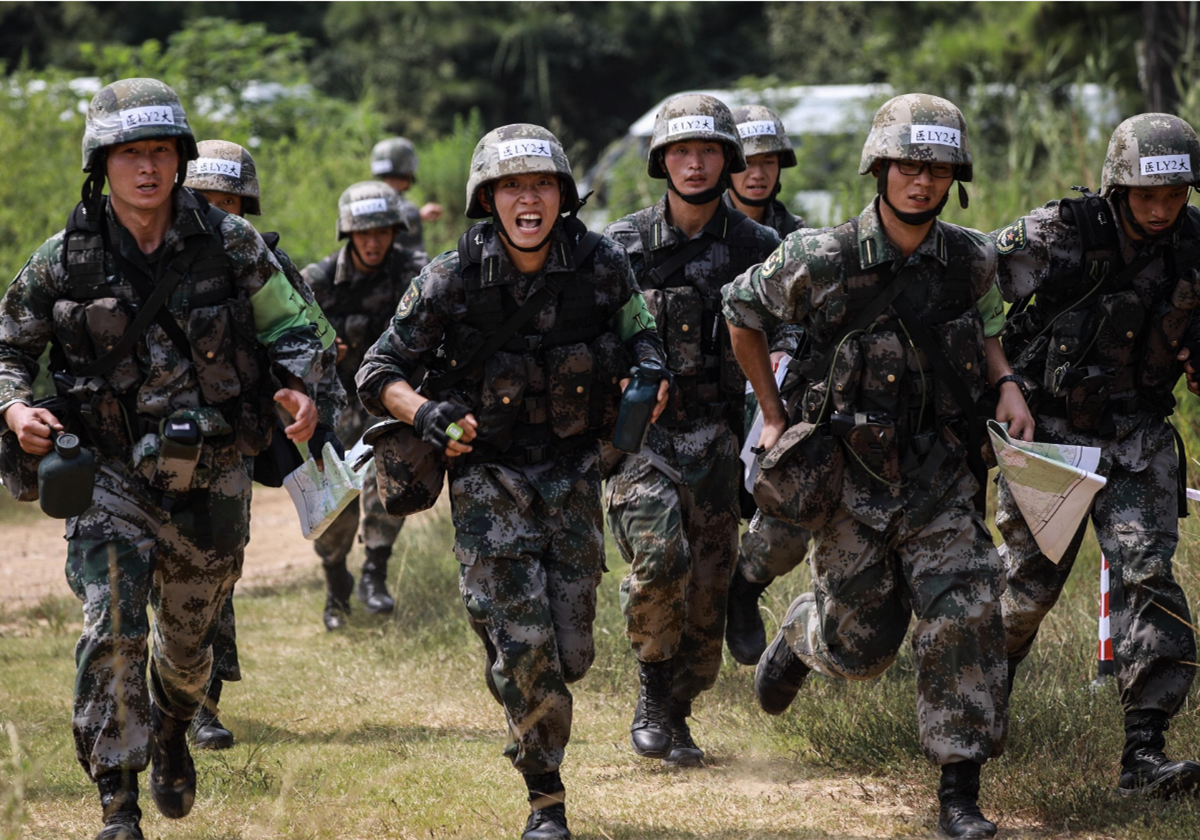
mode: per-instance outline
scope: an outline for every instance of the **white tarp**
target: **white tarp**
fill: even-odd
[[[1004,424],[989,420],[988,429],[1000,469],[1026,522],[1043,553],[1053,562],[1059,562],[1087,513],[1095,496],[1107,483],[1106,478],[1096,473],[1101,453],[1101,448],[1047,443],[1032,443],[1011,439]]]
[[[339,457],[330,444],[326,443],[323,454],[323,471],[312,458],[307,459],[301,466],[284,478],[284,486],[288,491],[297,510],[303,535],[310,540],[316,540],[352,501],[360,495],[365,474],[373,458],[372,446],[361,441],[348,451],[344,460]]]

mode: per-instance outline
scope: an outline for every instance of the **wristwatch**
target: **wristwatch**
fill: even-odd
[[[1014,373],[1003,376],[995,382],[995,388],[998,393],[1005,382],[1015,382],[1022,394],[1024,399],[1028,401],[1030,395],[1022,376]]]

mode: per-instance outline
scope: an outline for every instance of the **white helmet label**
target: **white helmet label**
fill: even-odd
[[[774,121],[770,120],[756,120],[740,123],[737,126],[740,137],[745,138],[760,136],[776,136],[777,133]]]
[[[370,167],[373,174],[378,175],[385,174],[393,171],[393,165],[391,160],[385,159],[371,161]]]
[[[235,179],[241,179],[241,162],[205,157],[194,160],[194,174],[199,175],[220,175]]]
[[[350,202],[350,208],[351,214],[356,217],[371,214],[387,212],[388,208],[387,202],[385,198],[369,198]]]
[[[145,106],[119,110],[119,116],[122,127],[127,130],[152,125],[166,125],[171,126],[175,125],[173,109],[170,105],[162,105],[158,106]]]
[[[548,141],[536,139],[520,139],[497,143],[496,147],[501,161],[507,160],[518,157],[533,156],[552,158],[552,150]]]
[[[1139,157],[1141,175],[1161,175],[1181,173],[1190,174],[1192,170],[1189,153],[1179,155],[1167,155],[1144,157]]]
[[[913,124],[910,131],[910,143],[922,143],[949,146],[955,148],[961,148],[961,133],[958,129],[933,125],[919,125]]]
[[[698,131],[715,132],[715,121],[712,116],[698,115],[690,115],[668,119],[668,136],[688,132]]]

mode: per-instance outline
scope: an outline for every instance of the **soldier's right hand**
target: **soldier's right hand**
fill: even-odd
[[[425,401],[416,411],[413,420],[413,428],[421,438],[452,458],[472,451],[472,447],[467,444],[476,437],[477,422],[466,405],[453,401]]]
[[[779,422],[771,422],[764,420],[764,424],[759,438],[758,445],[764,452],[773,447],[787,429],[787,424],[786,420]]]
[[[335,362],[339,364],[344,360],[349,348],[340,337],[335,336],[336,355]]]
[[[63,431],[63,426],[49,410],[41,408],[34,408],[18,402],[8,406],[4,416],[7,425],[16,435],[21,448],[29,454],[44,455],[50,452],[53,447],[52,431]]]

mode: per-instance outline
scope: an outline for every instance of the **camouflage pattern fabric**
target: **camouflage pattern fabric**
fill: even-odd
[[[1200,183],[1200,142],[1193,128],[1185,121],[1174,115],[1157,113],[1145,113],[1126,119],[1114,131],[1109,143],[1101,178],[1101,193],[1106,196],[1117,186],[1136,186],[1195,185]]]
[[[225,682],[241,681],[241,676],[236,635],[236,620],[232,588],[222,605],[211,636],[212,658],[212,668],[210,681],[217,680]]]
[[[747,166],[737,126],[732,113],[726,104],[711,95],[696,93],[688,93],[672,97],[664,102],[656,116],[648,149],[648,174],[651,178],[664,179],[668,176],[660,162],[659,151],[674,143],[692,140],[712,140],[723,144],[733,152],[727,169],[731,173],[743,172]]]
[[[796,229],[808,227],[804,218],[791,213],[783,203],[776,199],[764,208],[764,216],[758,224],[776,231],[781,240]],[[721,198],[729,209],[736,209],[731,196],[728,192]]]
[[[377,178],[388,177],[407,177],[415,180],[419,165],[419,159],[413,143],[405,137],[393,137],[377,142],[372,150],[370,165],[372,175]]]
[[[242,215],[260,215],[260,188],[255,163],[249,151],[236,143],[220,140],[206,140],[199,142],[197,150],[199,157],[187,163],[187,178],[183,185],[193,190],[222,192],[243,197]]]
[[[692,430],[669,433],[652,425],[646,448],[638,455],[628,455],[608,482],[605,500],[609,527],[619,551],[631,568],[620,589],[626,631],[638,660],[648,662],[674,659],[673,698],[690,702],[714,684],[720,669],[729,582],[736,559],[739,517],[737,486],[742,473],[737,436],[722,421],[700,421]]]
[[[554,134],[543,127],[531,124],[512,124],[495,129],[480,139],[472,155],[466,193],[467,217],[474,219],[489,218],[492,214],[485,210],[479,199],[479,189],[507,175],[543,173],[557,175],[563,191],[560,213],[571,213],[579,207],[578,193],[568,158],[560,142]]]
[[[805,530],[782,520],[769,517],[757,512],[750,522],[748,530],[742,535],[738,552],[737,572],[750,582],[766,584],[777,578],[785,575],[803,563],[807,556],[811,534]]]
[[[780,170],[795,167],[797,159],[785,127],[776,112],[766,106],[754,104],[733,108],[732,113],[746,158],[764,154],[778,154]]]
[[[949,100],[926,94],[906,94],[892,98],[878,109],[863,149],[859,170],[860,175],[868,174],[878,160],[907,160],[956,164],[955,179],[968,183],[973,178],[973,167],[966,123],[961,111]]]
[[[843,506],[814,536],[812,559],[814,590],[798,597],[782,623],[785,638],[795,652],[811,669],[834,679],[868,680],[882,675],[893,662],[905,638],[913,613],[917,618],[911,637],[917,676],[919,738],[923,754],[939,765],[966,760],[981,763],[1002,753],[1007,733],[1006,667],[1000,598],[1003,583],[1000,563],[984,520],[974,509],[972,499],[979,485],[962,467],[957,480],[940,501],[935,517],[919,528],[911,528],[903,515],[884,533],[862,524]]]
[[[351,232],[370,230],[375,228],[395,226],[401,228],[407,223],[401,211],[402,198],[396,190],[382,181],[363,181],[348,187],[339,198],[336,231],[338,241],[348,237]]]
[[[185,162],[197,158],[197,144],[178,96],[171,88],[159,80],[147,78],[131,78],[117,81],[102,88],[89,103],[82,145],[82,170],[92,172],[96,151],[113,145],[163,137],[178,137],[181,142],[180,157]]]
[[[65,575],[83,605],[84,627],[76,650],[77,669],[73,721],[77,758],[91,778],[120,767],[139,772],[147,767],[150,749],[150,700],[175,719],[190,720],[196,712],[213,666],[212,629],[241,571],[251,487],[245,460],[232,446],[215,451],[206,494],[192,494],[191,503],[168,514],[153,501],[162,496],[137,477],[105,467],[98,471],[93,506],[83,516],[67,521],[68,556]],[[152,634],[150,678],[146,678],[147,640]],[[155,609],[153,632],[147,617],[147,605]]]
[[[401,214],[405,227],[397,230],[396,239],[398,243],[411,251],[425,252],[426,248],[423,234],[423,223],[418,206],[401,193],[400,204]]]

